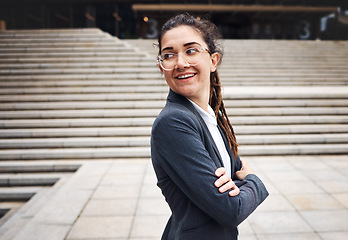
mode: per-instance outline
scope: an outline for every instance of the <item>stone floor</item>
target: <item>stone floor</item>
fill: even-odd
[[[26,216],[26,223],[16,228],[14,222],[11,228],[17,232],[10,238],[5,235],[3,239],[55,239],[60,240],[111,239],[134,240],[159,239],[170,213],[169,209],[156,185],[156,180],[150,160],[138,159],[117,160],[85,161],[79,171],[64,183],[58,183],[55,190],[43,202],[43,197],[35,203],[42,207],[30,215],[25,209],[18,212],[15,218],[23,220]],[[322,240],[341,240],[348,238],[348,155],[332,155],[330,156],[285,156],[245,157],[268,188],[270,195],[266,200],[239,228],[241,240],[285,239]],[[28,202],[31,208],[36,204]]]

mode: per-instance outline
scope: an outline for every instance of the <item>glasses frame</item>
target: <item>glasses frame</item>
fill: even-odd
[[[164,67],[163,65],[163,61],[162,57],[163,58],[161,54],[157,56],[157,63],[163,70],[167,71],[171,71],[175,69],[176,65],[174,65],[174,67],[170,69]],[[206,48],[201,47],[197,47],[197,49],[200,49],[200,53],[206,52],[205,51],[209,53],[210,56],[211,54],[211,52]],[[188,62],[185,58],[183,58],[188,65],[189,63],[189,66],[195,66],[199,64],[199,63],[192,64]],[[172,53],[178,56],[180,54],[174,53]]]

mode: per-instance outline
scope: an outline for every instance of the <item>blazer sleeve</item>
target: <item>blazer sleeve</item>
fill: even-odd
[[[172,111],[171,113],[156,119],[152,129],[151,144],[152,157],[154,165],[158,164],[189,199],[193,202],[203,211],[213,218],[222,225],[224,225],[236,227],[251,214],[262,201],[267,197],[268,193],[264,185],[256,175],[248,175],[240,184],[240,194],[234,197],[229,196],[228,192],[220,193],[214,184],[217,178],[214,173],[217,167],[212,160],[204,146],[202,130],[196,120],[188,113],[184,111]]]

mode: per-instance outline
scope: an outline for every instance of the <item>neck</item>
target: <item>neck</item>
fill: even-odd
[[[189,97],[188,99],[189,99],[195,103],[201,108],[205,111],[208,112],[209,103],[209,99],[208,97],[194,98]]]

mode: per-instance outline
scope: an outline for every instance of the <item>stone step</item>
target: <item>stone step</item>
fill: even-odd
[[[29,88],[0,88],[0,95],[33,94],[52,94],[52,96],[62,94],[83,94],[114,93],[127,94],[131,95],[145,93],[167,93],[169,88],[165,85],[159,86],[126,86],[115,86],[111,87],[97,86],[89,86],[67,87],[55,87],[39,88],[35,87]],[[223,87],[223,93],[226,98],[224,99],[230,99],[228,96],[232,95],[239,96],[251,94],[255,94],[254,98],[258,96],[268,95],[271,96],[278,96],[278,98],[288,98],[289,94],[284,93],[284,95],[272,91],[271,87],[264,87],[260,86],[250,87],[241,87],[228,85]],[[323,96],[337,96],[336,98],[346,99],[347,97],[342,97],[343,90],[348,89],[347,86],[333,86],[325,86],[329,88],[335,91],[333,93],[329,92],[326,93],[321,91],[326,87],[324,86],[317,86],[312,89],[302,87],[292,88],[288,87],[290,94],[299,96],[305,94],[311,96],[318,95],[318,97]],[[276,90],[277,89],[285,91],[287,87],[272,87]],[[262,92],[263,89],[268,92]],[[242,90],[239,93],[238,90]],[[305,92],[307,90],[310,92]]]
[[[17,58],[13,58],[9,59],[5,59],[8,61],[1,61],[0,65],[0,69],[39,69],[82,68],[91,68],[130,67],[135,67],[140,66],[147,67],[155,69],[159,71],[155,61],[151,58],[147,58],[140,62],[117,62],[101,61],[102,59],[96,62],[92,62],[82,61],[78,62],[70,61],[62,62],[46,61],[43,59],[37,59],[37,61],[25,61],[26,59],[16,62]],[[218,72],[225,73],[235,73],[233,72],[241,73],[251,71],[254,73],[273,72],[300,72],[305,73],[330,72],[347,73],[346,64],[339,65],[303,66],[268,66],[266,70],[264,65],[257,66],[253,66],[237,65],[233,64],[233,68],[231,68],[231,64],[227,63],[222,65]]]
[[[50,94],[28,95],[0,95],[0,102],[22,102],[31,101],[29,102],[37,101],[41,102],[60,101],[103,101],[134,100],[165,100],[168,94],[167,92],[165,93],[143,93],[139,94],[119,93],[116,94],[112,93],[99,93],[87,94],[89,93],[81,94]]]
[[[0,153],[0,159],[4,161],[29,160],[70,159],[76,159],[121,158],[150,158],[150,147],[114,148],[76,148],[54,149],[38,149],[16,150],[2,150]],[[241,146],[239,152],[241,156],[254,155],[285,155],[308,154],[348,154],[348,144],[301,144],[299,145],[293,144],[291,145],[245,145]],[[0,188],[0,192],[3,198],[4,197]]]
[[[150,147],[150,136],[145,137],[88,137],[82,138],[78,137],[74,138],[54,138],[46,139],[48,138],[22,139],[0,139],[0,149],[34,149],[39,148],[43,149],[52,148],[89,148],[112,147]],[[338,133],[336,134],[291,134],[247,135],[238,135],[237,140],[240,145],[255,145],[270,144],[274,145],[281,144],[323,144],[327,143],[331,144],[336,143],[348,143],[348,133]]]
[[[87,127],[85,128],[94,127],[128,127],[147,126],[151,126],[156,118],[152,117],[144,118],[146,117],[136,118],[131,118],[125,117],[127,118],[88,118],[66,119],[32,119],[10,120],[1,120],[0,123],[1,129],[9,128],[56,128],[79,127]],[[345,119],[341,119],[341,116],[327,116],[330,117],[334,117],[337,121],[328,119],[329,123],[341,123],[345,122]],[[320,121],[319,119],[314,123],[319,123]],[[324,119],[321,123],[327,123]]]
[[[144,100],[142,101],[100,101],[96,102],[80,101],[52,102],[36,102],[14,103],[2,103],[0,106],[0,110],[48,110],[71,109],[144,109],[163,108],[165,104],[165,101],[152,101]],[[266,99],[264,100],[228,100],[224,101],[225,107],[230,108],[232,107],[237,108],[241,107],[245,108],[252,107],[348,107],[348,99],[306,99],[302,100],[296,99],[279,99],[275,100],[271,99]]]
[[[1,120],[0,125],[1,129],[30,128],[56,128],[79,127],[84,127],[88,128],[93,127],[127,127],[152,126],[155,117],[127,118],[83,118],[69,119],[65,118],[55,119],[25,119],[15,120],[11,119],[7,120]],[[333,115],[329,116],[325,115],[309,116],[238,116],[228,116],[233,125],[254,125],[293,124],[348,124],[348,118],[344,115]]]
[[[103,53],[106,52],[111,52],[119,54],[120,53],[130,53],[135,52],[134,49],[126,46],[107,46],[109,47],[102,46],[96,47],[98,46],[90,47],[46,47],[46,48],[39,46],[41,47],[26,47],[22,48],[18,47],[14,48],[6,47],[8,48],[1,48],[0,50],[2,54],[20,53],[22,54],[31,53],[31,54],[56,52],[59,53],[69,53],[90,52],[94,53],[99,52]]]
[[[160,81],[165,83],[165,81],[159,72],[154,71],[149,73],[141,72],[134,72],[132,71],[128,73],[120,72],[116,74],[107,74],[102,73],[98,74],[96,73],[90,74],[59,74],[23,75],[0,75],[0,81],[7,81],[12,82],[20,80],[37,81],[45,80],[46,81],[57,81],[69,79],[73,81],[77,81],[81,80],[88,81],[94,81],[96,85],[100,81],[110,80],[111,81],[124,81],[124,79],[129,79],[131,82],[134,78],[138,81],[143,80],[149,80]],[[303,83],[299,85],[307,83],[314,83],[331,85],[331,83],[339,82],[343,83],[347,83],[347,77],[343,76],[330,76],[328,77],[324,76],[320,77],[310,76],[305,76],[268,76],[257,77],[247,76],[234,76],[224,77],[222,80],[224,87],[228,85],[241,85],[244,83],[251,83],[254,85],[271,85],[286,84],[290,86],[297,86],[297,83]]]
[[[98,79],[94,80],[69,80],[71,81],[63,80],[44,80],[40,81],[30,80],[14,80],[8,79],[8,81],[0,81],[0,88],[22,88],[33,87],[37,88],[50,87],[77,87],[94,86],[98,87],[109,86],[124,86],[124,80],[119,79],[109,80]],[[250,86],[261,85],[265,86],[294,85],[298,86],[303,85],[347,85],[348,81],[348,77],[347,79],[320,79],[316,78],[310,79],[303,79],[295,80],[293,79],[290,81],[275,79],[276,80],[258,79],[256,82],[254,78],[235,78],[230,80],[228,79],[224,79],[223,84],[225,86]],[[166,82],[162,79],[144,79],[140,80],[134,79],[127,79],[127,86],[167,86]]]
[[[83,57],[84,58],[78,57],[69,56],[55,57],[38,57],[26,58],[16,57],[0,58],[0,64],[19,63],[38,63],[44,66],[49,63],[60,64],[72,63],[77,64],[83,63],[88,64],[105,64],[105,62],[114,62],[120,64],[134,63],[140,65],[144,62],[145,63],[151,62],[156,65],[155,59],[148,56],[143,53],[139,53],[138,55],[130,54],[123,55],[105,56]]]
[[[75,110],[68,109],[66,110],[42,110],[44,111],[34,110],[2,111],[1,114],[0,119],[39,119],[46,118],[44,119],[53,118],[97,118],[136,117],[154,117],[158,115],[161,109],[85,109],[73,109]],[[348,107],[271,107],[267,108],[263,107],[256,107],[252,108],[227,108],[226,110],[230,115],[237,116],[276,116],[299,115],[348,115]]]
[[[121,67],[134,67],[132,68],[141,67],[156,68],[157,71],[158,69],[156,65],[155,67],[155,63],[152,61],[144,61],[140,62],[86,62],[74,63],[76,62],[71,63],[65,62],[67,63],[44,63],[46,62],[38,63],[20,63],[4,64],[0,64],[0,69],[50,69],[81,68],[101,68],[110,67],[114,68]]]
[[[150,136],[151,132],[151,126],[145,126],[135,127],[95,127],[83,128],[79,127],[69,128],[56,128],[18,129],[2,129],[0,132],[0,138],[4,139],[19,138],[46,138],[69,137],[127,137]],[[274,124],[265,126],[259,125],[234,125],[234,129],[237,135],[275,134],[301,134],[332,133],[330,134],[339,133],[348,133],[348,124],[320,124],[310,125],[306,124],[290,125],[284,125]]]
[[[0,201],[27,201],[37,193],[43,187],[20,187],[2,188],[0,186]]]
[[[253,145],[241,146],[239,152],[240,156],[252,156],[273,155],[315,155],[344,154],[348,154],[348,144],[302,144],[300,145]]]
[[[23,162],[15,162],[8,161],[4,162],[0,162],[0,173],[3,174],[12,174],[35,173],[73,173],[77,171],[81,166],[82,165],[75,162],[73,163],[64,162],[66,163],[52,161],[48,162],[44,161],[44,162],[37,161],[33,162],[29,161]],[[61,174],[58,175],[61,176]]]
[[[144,65],[140,67],[117,67],[119,66],[111,67],[103,67],[81,68],[53,68],[13,69],[0,69],[0,75],[13,74],[17,75],[48,74],[84,74],[88,73],[93,74],[99,73],[106,74],[113,74],[117,73],[120,74],[136,72],[141,73],[160,73],[159,69],[158,69],[153,62],[153,66],[151,67]],[[243,77],[249,77],[253,76],[262,78],[267,77],[271,77],[275,78],[282,77],[308,77],[325,78],[340,77],[348,79],[348,70],[318,70],[310,71],[312,70],[298,71],[270,70],[265,70],[261,71],[255,70],[251,71],[247,70],[223,71],[219,72],[222,79],[226,78]],[[117,54],[121,55],[124,53],[119,53]],[[139,54],[137,53],[129,53],[132,54]]]
[[[8,187],[29,186],[51,186],[53,185],[62,177],[63,173],[55,173],[51,174],[43,173],[38,173],[40,174],[34,173],[27,174],[21,173],[20,175],[16,173],[17,174],[12,174],[6,173],[8,174],[1,174],[0,177],[0,187]],[[68,173],[69,175],[72,173]]]
[[[64,47],[62,48],[71,47],[89,47],[87,48],[93,47],[91,48],[98,47],[119,47],[130,46],[126,43],[124,43],[119,41],[115,42],[111,42],[107,41],[108,42],[100,41],[96,42],[90,41],[92,42],[74,42],[68,43],[70,42],[62,43],[58,42],[54,43],[40,43],[39,46],[41,48],[59,48]],[[19,48],[23,48],[28,49],[35,48],[39,47],[37,43],[22,43],[18,42],[14,43],[11,42],[3,43],[4,42],[0,43],[0,51],[3,51],[3,49],[10,48],[16,49]]]
[[[100,52],[96,50],[97,51],[79,52],[52,52],[32,53],[4,53],[0,55],[0,58],[23,58],[54,57],[90,57],[97,56],[114,57],[115,55],[124,57],[129,56],[147,56],[143,53],[137,52],[122,52],[114,51],[104,52]]]
[[[66,43],[87,42],[85,43],[94,42],[110,42],[108,43],[120,42],[114,38],[107,38],[103,35],[98,36],[97,34],[96,36],[90,37],[83,37],[85,36],[77,37],[62,37],[58,39],[53,37],[47,38],[44,37],[44,36],[33,39],[24,37],[20,39],[6,38],[0,38],[0,44],[6,44],[21,43],[19,44],[32,43],[39,44],[43,43],[47,44],[48,43],[52,43],[56,44],[61,43]]]
[[[284,69],[301,69],[309,67],[312,68],[343,68],[347,67],[347,63],[343,60],[339,61],[334,59],[331,59],[327,61],[314,61],[300,60],[284,59],[281,61],[270,59],[232,58],[223,59],[221,69],[231,68],[232,65],[234,69],[250,69],[248,70],[257,69],[279,68]],[[115,56],[97,56],[80,58],[71,56],[67,57],[43,57],[23,58],[19,57],[14,57],[0,58],[0,63],[58,63],[64,61],[64,62],[87,63],[92,64],[95,62],[100,62],[103,64],[110,64],[114,61],[122,58]],[[146,61],[156,64],[156,55],[149,55],[144,52],[138,52],[147,57]],[[131,57],[129,57],[123,59],[126,60]]]
[[[278,79],[271,79],[239,78],[227,79],[225,78],[223,82],[224,86],[289,86],[299,86],[297,87],[306,86],[344,86],[348,84],[348,79],[336,78],[329,79],[325,78],[321,79],[316,78],[306,79],[301,78],[295,79],[286,78]],[[106,86],[124,86],[124,81],[120,79],[110,80],[98,79],[92,80],[90,79],[86,80],[82,80],[60,81],[55,79],[51,80],[40,81],[32,80],[27,81],[15,80],[10,79],[14,75],[8,76],[8,81],[6,82],[4,81],[0,82],[0,88],[12,88],[37,87],[35,88],[44,87],[72,87],[95,86],[99,87]],[[167,86],[166,82],[159,77],[153,80],[149,79],[136,80],[138,79],[127,79],[127,86]]]
[[[0,160],[37,160],[60,159],[87,159],[110,158],[150,158],[150,147],[139,147],[115,148],[116,147],[109,148],[75,148],[53,149],[37,149],[15,150],[2,150],[0,153]]]

